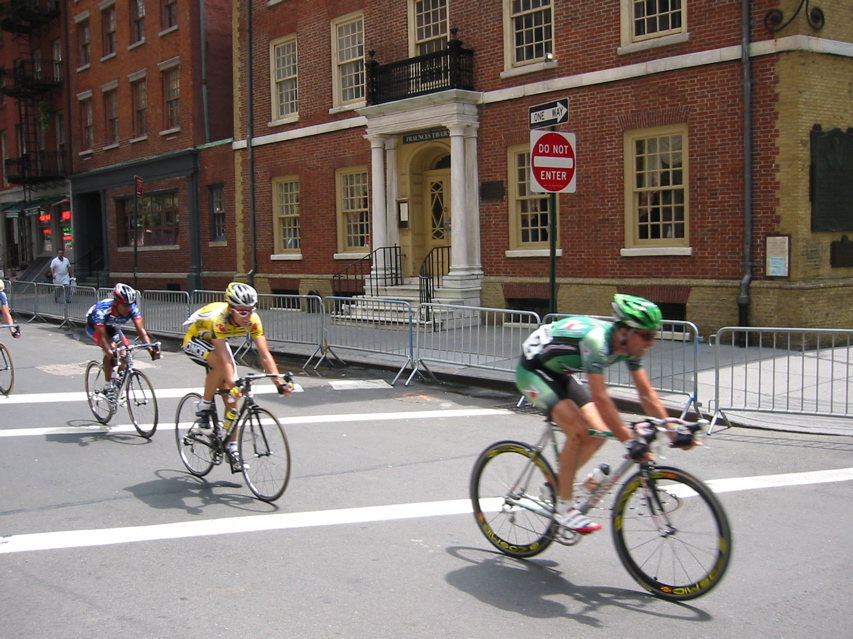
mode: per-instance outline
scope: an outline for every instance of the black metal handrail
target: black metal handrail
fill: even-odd
[[[63,82],[62,73],[62,61],[47,59],[23,59],[16,61],[11,69],[5,68],[0,68],[0,73],[5,81],[1,91],[7,95],[13,97],[31,97],[62,86]]]
[[[366,101],[369,106],[452,89],[474,91],[474,51],[462,48],[462,41],[455,37],[456,31],[454,27],[446,49],[403,60],[384,64],[380,64],[374,60],[375,51],[369,51],[370,58],[365,62],[366,78]]]
[[[332,277],[332,289],[335,296],[351,296],[368,294],[376,295],[380,287],[397,286],[402,285],[401,250],[399,246],[375,248],[370,254],[350,263],[343,269]],[[381,255],[385,270],[377,276],[370,277],[376,255]],[[370,282],[369,286],[365,287],[365,282]]]
[[[450,247],[444,246],[439,246],[432,249],[423,260],[418,273],[419,293],[420,304],[430,304],[434,298],[435,290],[441,286],[443,282],[443,278],[447,271],[450,263]]]

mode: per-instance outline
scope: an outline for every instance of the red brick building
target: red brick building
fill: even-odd
[[[227,272],[223,279],[230,279],[234,261],[234,228],[229,229],[226,211],[233,209],[234,189],[231,143],[233,130],[232,73],[232,5],[226,0],[183,1],[179,0],[79,0],[66,3],[65,24],[67,28],[71,157],[70,183],[77,241],[75,255],[81,275],[98,275],[99,283],[134,282],[142,289],[193,289],[202,287],[204,273]]]
[[[530,191],[529,109],[556,100],[568,100],[569,120],[556,129],[576,133],[577,192],[557,195],[556,276],[558,312],[604,313],[615,291],[638,293],[664,304],[667,317],[697,322],[703,333],[731,324],[814,326],[851,325],[853,293],[853,274],[843,234],[853,229],[853,213],[842,176],[853,169],[850,133],[853,122],[853,8],[841,0],[822,1],[820,10],[802,11],[793,0],[631,2],[612,0],[590,4],[555,0],[512,2],[318,0],[252,3],[251,16],[238,15],[238,70],[251,52],[251,83],[237,82],[237,224],[257,229],[238,249],[238,269],[250,273],[260,290],[340,293],[341,281],[329,279],[352,261],[382,247],[400,246],[400,261],[391,253],[373,257],[371,281],[385,285],[388,274],[414,278],[428,255],[444,254],[449,264],[434,299],[488,306],[547,310],[550,284],[550,216],[548,196]],[[821,143],[836,149],[841,169],[821,169]],[[821,203],[808,200],[819,181]]]

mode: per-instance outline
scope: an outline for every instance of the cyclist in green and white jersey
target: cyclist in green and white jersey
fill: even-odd
[[[523,353],[516,370],[516,385],[526,398],[560,427],[567,437],[559,458],[559,490],[556,518],[559,524],[581,534],[588,534],[601,528],[573,506],[573,487],[576,471],[589,460],[605,440],[589,435],[589,430],[609,431],[628,447],[628,454],[635,460],[646,461],[651,459],[647,445],[636,441],[630,430],[623,422],[614,402],[607,392],[603,369],[617,362],[626,361],[644,411],[648,416],[665,419],[669,416],[643,368],[642,358],[653,344],[662,320],[662,313],[654,303],[639,297],[617,294],[612,304],[615,322],[585,316],[569,317],[540,327],[523,342]],[[587,387],[575,380],[574,373],[586,373]]]

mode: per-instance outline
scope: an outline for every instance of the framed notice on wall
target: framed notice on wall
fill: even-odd
[[[781,235],[779,236],[767,236],[765,250],[766,261],[765,266],[765,275],[769,277],[789,277],[790,263],[790,235]]]

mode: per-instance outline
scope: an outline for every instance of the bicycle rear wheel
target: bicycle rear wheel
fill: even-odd
[[[126,397],[128,413],[137,431],[142,437],[151,438],[156,431],[159,415],[157,402],[153,387],[145,374],[136,370],[132,370],[126,383]]]
[[[215,452],[214,445],[211,441],[212,435],[189,434],[196,420],[197,402],[202,399],[198,393],[189,393],[180,400],[176,413],[175,437],[180,456],[184,464],[190,473],[199,477],[207,475],[215,464]]]
[[[239,426],[238,445],[243,467],[243,475],[251,491],[262,501],[274,501],[283,494],[289,481],[291,465],[289,446],[284,430],[274,415],[266,409],[255,406],[247,412]]]
[[[5,344],[0,343],[0,394],[5,395],[9,395],[14,387],[15,375],[14,366],[11,354]]]
[[[557,480],[548,461],[527,444],[515,441],[503,441],[494,444],[481,453],[473,468],[470,483],[470,495],[477,524],[489,542],[505,554],[515,557],[532,557],[542,552],[553,542],[557,526],[553,519]]]
[[[649,470],[648,486],[644,488],[640,471],[623,484],[615,499],[612,533],[618,556],[628,571],[637,582],[654,595],[664,599],[678,601],[693,599],[706,594],[719,583],[726,571],[732,553],[732,536],[726,514],[713,492],[698,479],[679,469],[671,467],[657,467]]]
[[[103,367],[102,363],[95,361],[91,361],[87,364],[85,376],[85,387],[87,395],[88,404],[93,415],[100,422],[105,424],[109,422],[116,410],[116,404],[108,399],[103,390],[107,381],[104,376]]]

